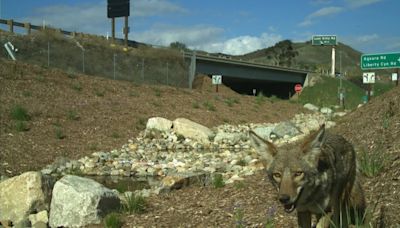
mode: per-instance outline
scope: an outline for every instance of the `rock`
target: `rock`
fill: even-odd
[[[29,215],[29,220],[34,228],[36,225],[36,224],[40,222],[46,224],[48,223],[48,212],[45,210],[42,211],[36,214],[33,214]]]
[[[171,190],[180,189],[184,187],[195,185],[200,186],[204,186],[209,184],[209,180],[210,178],[208,174],[201,173],[199,174],[188,173],[186,174],[179,175],[177,174],[168,176],[162,179],[160,192],[170,192]]]
[[[173,121],[173,129],[176,133],[177,135],[181,135],[185,137],[186,138],[190,138],[195,140],[204,144],[208,144],[210,143],[210,139],[214,136],[213,132],[208,128],[202,125],[189,120],[184,118],[179,118]]]
[[[44,177],[40,172],[27,172],[17,176],[6,180],[0,183],[0,220],[11,220],[15,224],[26,220],[30,214],[36,211],[48,210],[50,201],[51,189],[52,185],[49,180]]]
[[[236,144],[240,142],[239,141],[245,138],[245,135],[242,133],[234,133],[218,132],[215,137],[213,142],[220,143],[224,141],[227,141],[232,144]]]
[[[332,115],[335,117],[342,117],[346,115],[348,113],[344,112],[336,112]]]
[[[321,108],[320,112],[326,115],[331,115],[333,112],[333,110],[327,107],[322,107],[324,108]]]
[[[100,224],[104,216],[109,213],[120,209],[120,200],[116,193],[93,180],[81,177],[69,175],[66,175],[57,182],[56,183],[53,190],[53,197],[51,202],[49,223],[51,227],[82,227],[91,224]]]
[[[318,110],[319,112],[319,107],[316,106],[312,104],[308,103],[303,106],[303,107],[309,110],[317,112]]]
[[[146,130],[150,130],[153,129],[164,132],[168,131],[172,128],[173,124],[173,122],[167,119],[160,117],[152,117],[154,118],[149,118],[146,125]]]
[[[285,122],[283,122],[278,124],[273,130],[272,132],[280,138],[282,138],[286,136],[287,135],[288,137],[292,137],[299,134],[300,133],[296,126],[291,122],[289,121]]]
[[[270,140],[270,137],[272,132],[274,128],[273,126],[259,126],[261,127],[257,127],[252,130],[256,133],[256,134],[264,139],[269,140]]]

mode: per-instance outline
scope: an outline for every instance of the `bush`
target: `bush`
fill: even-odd
[[[23,107],[20,105],[16,105],[12,107],[11,112],[11,116],[14,120],[23,121],[29,121],[30,119],[30,117],[27,110]]]
[[[104,219],[104,227],[109,228],[118,228],[122,227],[123,223],[119,214],[115,213],[109,213]]]
[[[138,214],[146,212],[145,211],[146,203],[144,197],[140,195],[134,195],[134,193],[126,193],[125,196],[126,202],[123,203],[123,210],[129,213],[134,213]]]

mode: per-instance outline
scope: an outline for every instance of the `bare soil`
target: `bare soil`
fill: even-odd
[[[148,117],[161,116],[172,120],[181,116],[210,127],[225,123],[234,124],[244,123],[277,122],[291,119],[296,113],[307,112],[302,106],[291,102],[240,95],[221,85],[218,94],[207,76],[197,77],[194,90],[160,86],[139,85],[124,81],[115,81],[92,76],[69,74],[53,69],[45,69],[19,62],[15,63],[0,58],[0,175],[14,176],[29,170],[39,170],[59,157],[75,159],[88,155],[96,151],[107,151],[118,148],[137,135],[139,131],[144,130]],[[263,227],[268,219],[272,219],[277,227],[296,227],[295,213],[285,214],[276,199],[276,193],[261,171],[253,176],[247,177],[244,181],[221,188],[194,186],[148,198],[146,212],[142,214],[122,215],[126,227],[233,227],[237,225],[252,227]],[[332,130],[343,135],[356,146],[358,153],[379,151],[385,161],[384,171],[374,177],[363,177],[362,183],[366,193],[370,217],[367,221],[375,227],[382,223],[384,227],[399,227],[400,221],[398,214],[400,210],[400,89],[396,88],[338,120],[338,126]],[[27,110],[31,120],[25,122],[27,127],[27,131],[19,131],[16,126],[17,122],[10,113],[15,105],[19,105]]]

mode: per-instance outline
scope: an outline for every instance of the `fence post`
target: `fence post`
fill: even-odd
[[[24,23],[24,27],[26,28],[28,36],[30,33],[31,35],[31,24],[29,23]]]
[[[7,24],[9,25],[9,29],[10,33],[13,33],[14,32],[13,25],[13,20],[11,19],[9,20],[7,20]]]

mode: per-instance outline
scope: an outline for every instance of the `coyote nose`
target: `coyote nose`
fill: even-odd
[[[280,194],[279,201],[283,204],[288,204],[290,200],[290,196],[285,194],[281,195]]]

